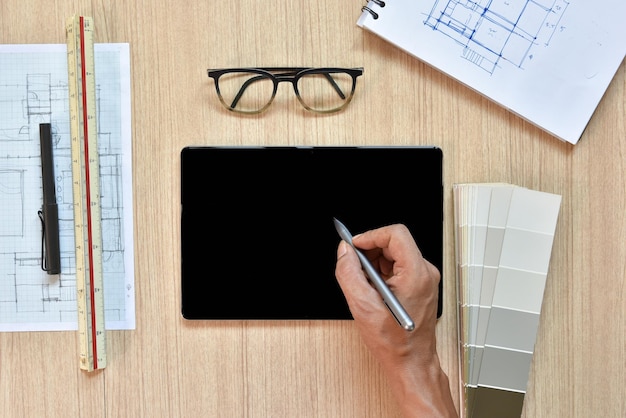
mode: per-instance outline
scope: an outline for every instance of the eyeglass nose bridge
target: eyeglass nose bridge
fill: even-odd
[[[273,79],[274,81],[274,91],[276,92],[280,83],[284,82],[289,83],[293,86],[293,88],[296,93],[297,96],[298,94],[297,83],[298,78],[294,75],[274,75]]]
[[[298,82],[300,78],[298,75],[274,75],[275,84],[275,92],[276,92],[279,84],[283,82],[291,84],[294,92],[297,99],[303,107],[310,110],[309,106],[305,102],[302,98],[300,92],[298,88]]]
[[[290,83],[292,86],[297,99],[305,108],[309,109],[309,106],[305,103],[300,94],[297,84],[301,77],[297,74],[273,74],[271,78],[273,82],[274,86],[273,94],[271,98],[267,104],[263,109],[267,108],[272,103],[276,96],[279,84],[284,82],[286,83]],[[260,79],[263,76],[259,76]]]

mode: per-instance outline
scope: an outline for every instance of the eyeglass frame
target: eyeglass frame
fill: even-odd
[[[346,107],[351,101],[355,91],[356,87],[357,78],[363,74],[365,68],[361,67],[346,68],[340,67],[249,67],[245,68],[207,69],[208,76],[213,79],[218,97],[220,101],[227,110],[238,113],[245,114],[258,114],[264,112],[272,103],[276,95],[279,83],[284,82],[291,82],[296,96],[301,105],[307,110],[316,113],[325,114],[338,112]],[[241,96],[250,83],[257,80],[251,79],[244,82],[238,93],[235,97],[232,104],[228,105],[225,101],[220,91],[219,84],[219,79],[222,75],[230,73],[257,73],[260,77],[267,78],[271,80],[273,84],[273,91],[270,99],[260,110],[245,111],[234,109]],[[345,102],[340,106],[336,108],[327,110],[320,110],[312,108],[306,104],[300,95],[297,85],[298,81],[303,77],[312,74],[324,74],[328,79],[340,96]],[[352,80],[352,87],[346,100],[344,94],[331,76],[331,73],[337,73],[340,72],[345,73],[351,76]],[[271,72],[284,72],[289,70],[290,74],[282,74],[276,75]]]

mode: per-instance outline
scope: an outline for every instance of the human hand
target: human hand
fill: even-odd
[[[415,330],[409,333],[399,326],[380,296],[367,280],[355,252],[344,242],[339,243],[336,276],[349,305],[352,314],[367,346],[373,353],[379,353],[383,360],[395,362],[401,359],[395,353],[416,352],[427,356],[432,354],[435,349],[434,333],[438,295],[439,272],[433,265],[423,258],[408,229],[403,225],[397,224],[366,232],[353,237],[353,244],[365,254],[413,319],[415,323]]]
[[[365,345],[381,364],[406,415],[410,416],[418,410],[422,413],[439,413],[432,416],[456,416],[446,375],[441,370],[437,353],[435,332],[440,274],[436,267],[424,259],[407,226],[396,224],[365,232],[352,238],[353,244],[365,254],[415,322],[415,330],[409,333],[401,327],[389,311],[377,291],[372,287],[364,273],[355,251],[343,240],[338,247],[335,273]]]

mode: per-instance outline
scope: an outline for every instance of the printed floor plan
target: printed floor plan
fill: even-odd
[[[0,331],[63,329],[77,329],[77,314],[72,180],[67,75],[67,62],[64,45],[0,47],[0,216]],[[130,166],[124,168],[125,158],[130,161],[130,140],[128,127],[124,126],[122,113],[130,111],[122,94],[124,87],[120,61],[123,56],[117,48],[96,51],[96,67],[103,73],[97,82],[98,147],[100,159],[105,309],[107,328],[118,329],[134,328],[134,265],[132,259],[132,187]],[[42,223],[38,215],[42,202],[42,179],[39,139],[39,123],[51,123],[53,135],[53,151],[56,194],[59,213],[61,260],[61,275],[49,275],[42,270]]]

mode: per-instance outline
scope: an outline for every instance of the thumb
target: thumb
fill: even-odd
[[[339,259],[343,257],[347,253],[347,249],[348,245],[345,241],[342,240],[339,244],[337,251],[337,259]]]
[[[337,261],[335,271],[336,278],[345,295],[350,299],[350,294],[374,290],[369,284],[362,269],[356,253],[346,241],[340,241],[337,251]]]

